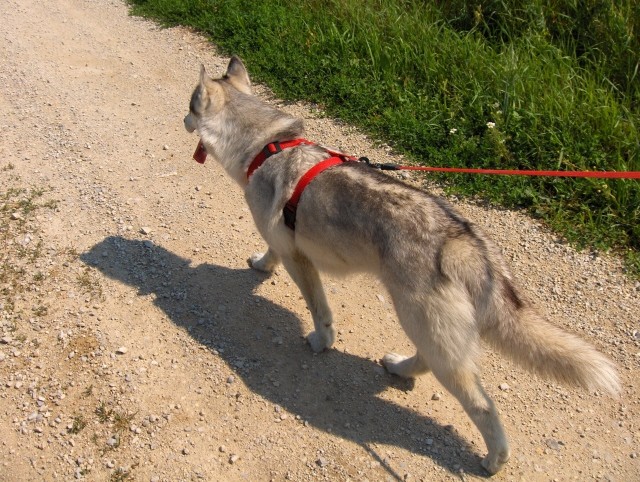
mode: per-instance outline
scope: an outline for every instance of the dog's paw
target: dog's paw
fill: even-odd
[[[319,353],[331,347],[333,343],[332,334],[330,331],[329,336],[323,335],[316,331],[312,331],[307,337],[307,341],[311,348],[315,353]]]
[[[247,261],[250,267],[258,271],[265,273],[272,273],[275,268],[277,264],[273,262],[272,258],[266,253],[253,253]]]
[[[481,463],[484,468],[488,472],[493,475],[500,471],[510,458],[510,454],[508,449],[499,451],[494,454],[489,454],[483,459]]]
[[[388,353],[382,358],[382,363],[389,373],[396,374],[394,375],[404,376],[402,368],[402,363],[409,358],[409,357],[395,353]]]

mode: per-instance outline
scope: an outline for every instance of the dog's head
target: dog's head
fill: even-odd
[[[229,91],[229,87],[246,94],[251,94],[251,82],[247,71],[241,60],[234,55],[230,60],[225,75],[219,79],[212,79],[206,72],[204,65],[201,66],[199,83],[194,90],[190,101],[189,112],[184,119],[184,124],[187,131],[191,133],[199,129],[201,119],[212,116],[221,111],[228,99]]]

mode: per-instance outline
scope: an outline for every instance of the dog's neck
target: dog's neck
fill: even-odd
[[[250,125],[248,121],[252,116],[248,113],[239,118],[237,113],[226,116],[223,112],[214,124],[201,126],[201,137],[209,153],[240,186],[244,187],[247,183],[247,170],[254,157],[270,142],[289,140],[302,136],[304,131],[303,120],[278,113],[269,124],[262,126]]]

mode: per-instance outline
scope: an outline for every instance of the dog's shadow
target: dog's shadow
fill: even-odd
[[[189,261],[155,244],[113,236],[107,238],[82,255],[81,259],[87,264],[95,267],[109,277],[137,288],[140,294],[156,296],[154,303],[178,326],[185,328],[194,339],[223,359],[252,391],[319,429],[358,443],[388,471],[392,477],[402,479],[376,450],[373,443],[393,445],[432,459],[441,466],[455,474],[461,467],[465,473],[483,477],[488,476],[481,467],[476,449],[450,429],[417,412],[378,397],[389,386],[407,390],[411,384],[385,372],[376,362],[333,349],[315,356],[304,342],[300,321],[292,312],[254,293],[254,289],[266,279],[251,269],[231,269],[211,264],[192,267]]]

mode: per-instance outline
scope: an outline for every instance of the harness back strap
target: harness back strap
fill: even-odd
[[[266,145],[258,155],[254,158],[247,171],[247,179],[262,165],[267,158],[280,152],[285,149],[297,146],[303,144],[311,145],[314,143],[302,138],[292,140],[279,142],[277,141]]]
[[[299,180],[289,201],[284,205],[283,212],[285,225],[294,231],[295,229],[297,206],[303,191],[312,180],[319,174],[325,170],[338,164],[342,164],[346,159],[339,157],[330,157],[313,166]]]

